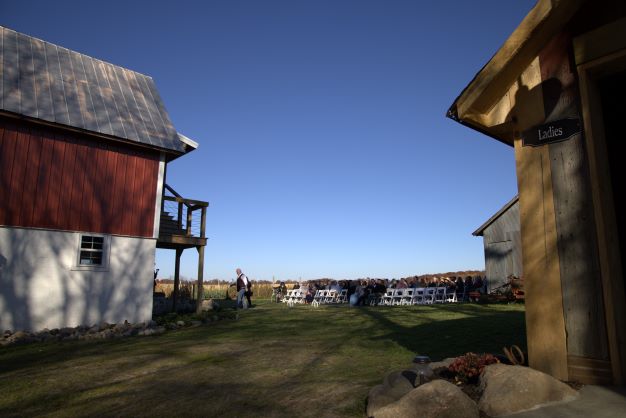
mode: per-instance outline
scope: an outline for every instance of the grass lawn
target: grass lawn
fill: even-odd
[[[434,360],[459,355],[468,351],[502,353],[502,347],[516,344],[525,349],[524,305],[498,305],[454,304],[430,306],[351,308],[347,306],[326,306],[316,309],[306,306],[293,307],[266,303],[241,313],[238,321],[227,320],[150,337],[133,337],[115,340],[55,342],[0,348],[0,416],[113,416],[328,417],[364,416],[366,396],[370,387],[381,382],[386,373],[408,366],[415,354],[429,355]]]

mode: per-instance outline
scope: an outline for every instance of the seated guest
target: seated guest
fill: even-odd
[[[473,281],[473,289],[482,293],[483,291],[483,281],[481,276],[477,276]]]
[[[462,293],[463,293],[464,289],[464,283],[462,278],[461,277],[457,277],[456,280],[456,291]]]
[[[311,286],[309,286],[306,291],[305,298],[305,302],[306,304],[310,304],[313,301],[316,290]]]
[[[400,279],[396,285],[396,289],[404,289],[408,288],[408,285],[405,279]]]

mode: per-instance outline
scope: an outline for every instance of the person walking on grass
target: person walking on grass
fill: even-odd
[[[241,308],[246,309],[252,307],[251,297],[252,295],[252,291],[251,289],[252,285],[250,281],[245,274],[243,274],[241,269],[237,267],[236,271],[237,275],[237,284],[236,282],[237,290],[237,308]],[[246,298],[245,303],[244,302],[244,297]]]

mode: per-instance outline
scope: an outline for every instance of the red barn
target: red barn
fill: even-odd
[[[162,221],[175,226],[161,228],[163,199],[175,200],[193,214],[192,206],[184,199],[164,196],[166,163],[198,147],[196,143],[177,133],[171,122],[152,79],[143,75],[0,26],[0,328],[35,330],[101,322],[141,322],[151,319],[155,247],[173,248],[205,248],[204,230],[197,238],[181,223],[164,216]],[[206,204],[197,201],[204,221]]]

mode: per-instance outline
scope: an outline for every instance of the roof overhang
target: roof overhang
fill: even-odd
[[[199,143],[184,135],[177,131],[177,136],[178,140],[182,143],[182,146],[185,152],[178,154],[171,154],[167,155],[166,160],[170,162],[197,149],[199,147]]]
[[[504,119],[497,106],[502,103],[511,87],[520,77],[522,73],[531,63],[551,38],[557,35],[580,7],[584,0],[539,0],[533,8],[487,64],[482,68],[454,102],[447,112],[447,117],[512,146],[514,138],[514,121]]]
[[[184,144],[185,150],[186,153],[190,152],[198,148],[200,146],[197,142],[178,132],[178,139]]]

